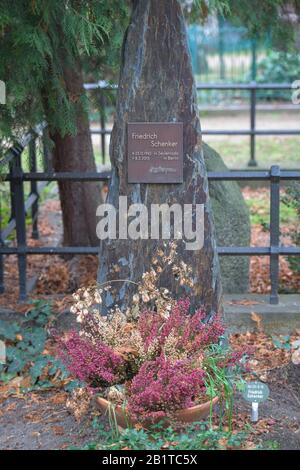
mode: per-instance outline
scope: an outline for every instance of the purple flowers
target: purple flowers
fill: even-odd
[[[197,369],[193,369],[190,361],[181,361],[171,362],[162,355],[153,360],[145,362],[137,374],[127,388],[128,396],[128,408],[132,416],[140,421],[149,420],[155,420],[163,417],[177,410],[191,406],[196,398],[204,392],[204,371]]]
[[[217,343],[219,339],[224,333],[224,328],[218,316],[214,316],[210,322],[204,322],[206,315],[205,311],[201,309],[197,310],[192,316],[189,311],[191,302],[187,299],[180,299],[172,309],[168,318],[166,319],[157,314],[156,312],[146,311],[141,315],[138,323],[138,327],[146,347],[148,349],[155,340],[162,350],[166,341],[170,334],[175,335],[177,339],[176,348],[180,351],[186,351],[190,355],[199,351],[210,344]]]
[[[62,360],[66,366],[74,376],[88,385],[95,388],[102,387],[106,387],[119,382],[124,364],[122,358],[118,355],[110,348],[99,341],[94,344],[90,341],[81,337],[77,332],[72,332],[67,339],[61,341],[62,349],[59,354]]]
[[[208,322],[206,313],[202,308],[191,314],[189,299],[184,299],[173,303],[169,313],[164,315],[147,309],[136,319],[116,311],[106,318],[99,316],[94,312],[84,312],[80,333],[73,332],[60,342],[61,346],[60,356],[71,373],[89,387],[100,390],[109,399],[117,389],[118,404],[124,400],[129,412],[134,419],[142,422],[149,421],[156,421],[166,416],[172,416],[176,411],[207,400],[206,385],[209,376],[209,381],[218,368],[232,370],[239,364],[243,354],[220,350],[216,353],[216,345],[225,331],[218,316],[214,316]],[[217,393],[222,393],[222,384],[216,387]],[[123,387],[111,387],[118,384]],[[214,367],[209,366],[213,360]],[[218,378],[216,373],[216,384]]]

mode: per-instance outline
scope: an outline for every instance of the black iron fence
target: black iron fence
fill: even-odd
[[[25,136],[22,143],[12,148],[0,162],[0,165],[9,165],[9,173],[1,175],[1,180],[10,184],[11,207],[10,219],[6,227],[1,230],[0,235],[0,293],[4,293],[4,266],[5,256],[17,254],[19,278],[19,297],[22,302],[26,299],[27,291],[27,276],[26,261],[28,256],[45,254],[50,255],[57,255],[70,254],[77,255],[98,254],[98,247],[76,246],[28,246],[26,236],[26,215],[31,211],[32,228],[31,237],[38,238],[38,212],[39,196],[45,184],[51,181],[108,181],[110,177],[110,172],[53,172],[49,163],[49,157],[46,146],[43,147],[43,171],[37,171],[36,141],[38,137],[35,132]],[[222,256],[270,256],[270,277],[271,285],[270,304],[278,304],[279,270],[279,255],[300,255],[300,247],[282,246],[280,242],[280,182],[290,180],[300,180],[300,171],[281,171],[279,166],[272,166],[269,171],[243,171],[209,172],[208,177],[210,181],[270,181],[270,246],[258,247],[240,247],[236,246],[218,247],[218,253]],[[25,146],[29,146],[30,166],[30,172],[23,171],[22,154]],[[24,192],[24,182],[30,182],[30,195],[25,199]],[[16,229],[15,243],[8,243],[7,238]]]
[[[214,130],[206,129],[202,131],[203,135],[212,135],[249,136],[250,140],[250,158],[247,166],[253,167],[257,167],[256,150],[256,136],[262,136],[283,135],[287,136],[300,135],[300,129],[265,129],[261,130],[256,128],[257,104],[257,92],[263,90],[267,91],[272,90],[293,90],[292,84],[285,83],[279,84],[274,83],[262,84],[253,82],[245,84],[198,84],[196,89],[200,92],[204,90],[236,90],[249,92],[249,129],[229,130],[228,129]],[[101,109],[100,118],[100,127],[92,129],[90,133],[100,135],[101,140],[100,145],[103,162],[104,164],[106,157],[106,136],[110,134],[111,130],[107,128],[107,116],[105,110],[107,106],[107,101],[104,95],[110,90],[117,90],[117,86],[113,85],[109,85],[103,81],[96,83],[88,83],[84,85],[87,90],[99,90],[99,104]]]

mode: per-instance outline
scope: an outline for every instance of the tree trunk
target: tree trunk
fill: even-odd
[[[207,178],[201,142],[201,133],[197,110],[197,99],[186,35],[184,20],[179,1],[175,0],[136,0],[133,5],[133,14],[125,37],[115,119],[111,140],[110,153],[112,165],[112,173],[107,202],[111,204],[118,210],[119,202],[119,195],[127,196],[128,206],[134,203],[143,203],[147,208],[149,214],[151,204],[189,204],[193,206],[193,217],[195,217],[195,204],[204,204],[204,246],[194,251],[187,250],[184,240],[175,240],[178,263],[183,263],[191,268],[189,276],[192,286],[189,292],[176,284],[176,273],[166,267],[166,274],[160,287],[167,287],[175,298],[188,295],[194,308],[204,306],[209,316],[221,310],[221,299],[220,271],[216,247],[211,206],[209,199]],[[127,164],[127,122],[183,123],[183,183],[160,184],[128,183]],[[143,274],[151,268],[155,254],[165,250],[164,240],[140,239],[135,240],[129,239],[105,239],[100,244],[100,254],[98,279],[100,283],[112,280],[118,280],[105,296],[104,306],[110,308],[117,304],[124,309],[131,303],[132,295],[136,289],[133,283],[125,280],[140,282]]]
[[[98,242],[96,234],[96,208],[101,202],[100,183],[80,182],[64,182],[60,181],[58,184],[61,204],[62,208],[63,228],[63,244],[67,246],[95,246]],[[93,153],[88,117],[84,109],[82,108],[76,119],[77,129],[77,135],[67,135],[63,136],[57,132],[50,135],[51,138],[55,145],[53,152],[53,167],[56,172],[95,172],[96,168]],[[83,78],[80,70],[64,68],[64,79],[69,96],[79,99],[83,93]]]

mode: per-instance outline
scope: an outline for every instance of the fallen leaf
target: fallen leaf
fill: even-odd
[[[256,323],[258,331],[261,332],[263,331],[262,319],[263,318],[254,312],[251,312],[251,319]]]
[[[63,427],[58,425],[56,426],[52,426],[51,428],[52,430],[55,435],[61,435],[65,434],[65,431]]]
[[[293,364],[298,365],[300,364],[300,349],[298,349],[292,353],[292,360]]]

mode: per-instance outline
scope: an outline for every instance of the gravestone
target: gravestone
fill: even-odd
[[[215,223],[217,246],[249,246],[251,233],[250,218],[249,211],[238,183],[234,181],[209,181],[209,191]],[[220,262],[223,293],[229,294],[246,293],[249,288],[249,257],[243,256],[221,256]],[[208,145],[203,142],[203,147],[204,159],[207,171],[222,172],[228,171],[227,167],[218,153]]]
[[[176,239],[177,259],[191,266],[191,278],[193,285],[190,295],[192,305],[196,307],[203,305],[209,315],[221,310],[220,270],[216,248],[212,212],[208,191],[208,184],[202,148],[200,124],[197,111],[197,99],[183,17],[180,4],[177,0],[138,0],[133,3],[132,17],[124,40],[115,119],[110,144],[110,153],[112,172],[107,201],[119,210],[119,196],[127,196],[127,204],[143,204],[149,208],[154,204],[172,204],[176,203],[192,205],[194,222],[196,204],[204,204],[204,246],[197,250],[187,250],[185,240]],[[151,259],[158,249],[165,249],[164,240],[142,239],[133,240],[124,236],[124,227],[119,226],[116,239],[101,240],[98,280],[100,284],[113,280],[119,280],[105,296],[105,304],[108,309],[117,303],[124,309],[129,303],[137,287],[130,281],[139,282],[144,274],[151,266]],[[161,283],[179,298],[187,292],[178,290],[173,272],[167,271]]]

